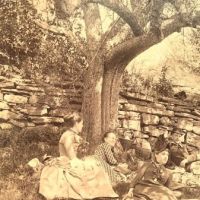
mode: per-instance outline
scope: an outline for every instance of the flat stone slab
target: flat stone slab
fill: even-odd
[[[139,120],[123,120],[123,128],[126,128],[136,130],[141,131],[141,125]]]
[[[7,94],[12,93],[22,95],[30,95],[29,92],[24,90],[10,89],[3,88],[1,91],[3,92],[1,93]]]
[[[147,114],[143,113],[142,116],[142,120],[143,124],[148,125],[157,125],[159,122],[159,117],[156,115]]]
[[[71,112],[67,109],[65,108],[61,109],[63,108],[60,108],[52,110],[49,112],[50,116],[56,116],[63,117]]]
[[[120,92],[120,95],[129,99],[143,100],[144,101],[153,102],[154,100],[154,98],[153,97],[138,93],[128,92]]]
[[[31,91],[40,92],[44,92],[44,89],[42,88],[31,86],[24,85],[20,85],[16,87],[18,88],[16,89],[22,90]]]
[[[23,104],[28,102],[28,97],[23,96],[19,95],[7,94],[4,95],[4,100],[8,102]]]
[[[48,107],[27,107],[25,108],[19,110],[19,111],[26,114],[31,115],[41,116],[44,115],[48,114]]]
[[[12,112],[8,110],[2,110],[4,111],[0,111],[0,119],[6,120],[15,119],[24,119],[24,116],[21,114]]]
[[[38,124],[54,123],[61,123],[59,124],[64,123],[64,119],[63,118],[55,117],[30,117],[30,119],[31,119],[33,123]]]
[[[135,105],[127,104],[125,105],[124,106],[124,110],[130,111],[134,111],[144,113],[159,115],[164,116],[174,116],[174,112],[172,111],[160,109],[154,108],[143,106]]]
[[[0,101],[0,110],[8,110],[9,108],[9,106],[6,102]]]
[[[0,88],[15,88],[15,84],[12,82],[3,82],[0,84]]]
[[[11,124],[7,123],[1,123],[0,125],[0,129],[7,130],[8,129],[12,129],[13,127]]]

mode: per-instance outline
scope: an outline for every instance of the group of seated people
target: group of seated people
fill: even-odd
[[[111,131],[105,133],[102,139],[102,143],[95,150],[94,154],[80,159],[77,156],[80,145],[83,140],[80,136],[83,125],[83,121],[79,114],[75,113],[65,118],[65,120],[68,128],[62,135],[59,141],[59,148],[60,156],[47,161],[41,173],[39,193],[48,199],[60,198],[73,199],[90,199],[106,197],[115,198],[119,198],[119,193],[116,187],[124,182],[127,191],[123,195],[123,199],[142,200],[155,200],[159,199],[174,200],[178,199],[181,195],[180,188],[182,187],[173,182],[170,170],[165,167],[169,160],[169,154],[171,158],[171,151],[178,152],[174,149],[179,149],[177,145],[182,145],[178,143],[169,143],[168,139],[163,134],[159,137],[152,148],[146,149],[139,153],[144,153],[143,161],[137,163],[137,167],[132,167],[136,162],[139,149],[130,149],[127,151],[123,151],[125,147],[119,145],[115,132]],[[191,155],[186,151],[182,154],[177,154],[179,161],[179,165],[183,167],[187,166],[187,164],[199,159],[199,155]],[[175,161],[177,161],[176,155],[174,154]],[[133,147],[135,147],[135,143],[133,141]]]

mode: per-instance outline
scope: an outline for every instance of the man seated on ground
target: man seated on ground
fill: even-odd
[[[137,131],[135,131],[132,133],[132,137],[130,137],[130,131],[128,131],[124,133],[124,137],[123,138],[119,138],[121,144],[122,144],[125,155],[126,161],[128,165],[129,169],[133,170],[131,171],[136,171],[144,162],[149,160],[151,157],[151,147],[149,142],[143,137],[142,138],[141,132]]]
[[[175,164],[173,165],[179,166],[184,168],[188,171],[192,170],[191,168],[191,164],[196,161],[199,161],[200,159],[200,153],[189,153],[187,143],[187,133],[184,129],[183,131],[174,130],[169,138],[170,159],[170,164]]]

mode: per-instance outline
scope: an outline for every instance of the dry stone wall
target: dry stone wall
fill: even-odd
[[[32,80],[22,78],[18,76],[7,78],[0,76],[0,129],[11,129],[15,127],[23,128],[49,124],[53,124],[58,126],[64,122],[63,117],[72,110],[79,111],[81,110],[82,98],[82,86],[80,82],[73,85],[69,82],[55,83],[37,83]],[[152,141],[161,134],[166,133],[170,133],[175,128],[179,131],[185,130],[188,134],[188,142],[191,147],[198,148],[200,147],[200,107],[197,103],[189,101],[185,101],[169,98],[164,98],[156,99],[152,97],[137,93],[134,93],[127,90],[120,91],[119,112],[119,129],[120,133],[124,133],[127,130],[131,130],[135,133],[139,132],[146,138]]]
[[[188,101],[184,101],[176,99],[163,97],[158,99],[144,95],[145,94],[132,93],[128,91],[122,91],[120,94],[121,98],[119,104],[119,121],[120,127],[119,131],[123,133],[127,130],[132,130],[133,134],[139,132],[144,138],[148,138],[149,141],[154,140],[161,134],[171,134],[171,132],[176,130],[178,132],[184,131],[188,133],[187,136],[187,141],[191,148],[198,149],[200,148],[200,106],[195,102]]]
[[[127,91],[121,91],[120,95],[119,110],[119,125],[120,123],[119,133],[125,136],[127,130],[131,132],[134,136],[142,137],[144,141],[149,141],[149,143],[153,144],[158,136],[162,134],[166,134],[170,135],[174,131],[179,133],[183,131],[187,133],[187,138],[188,148],[192,153],[200,151],[200,107],[197,103],[189,101],[184,101],[176,99],[170,98],[162,98],[156,99],[152,97],[147,96],[143,94],[137,94]],[[172,171],[173,175],[173,180],[188,186],[188,191],[196,193],[195,187],[200,187],[200,161],[192,163],[192,170],[190,173],[181,168],[177,167]],[[144,148],[146,145],[144,142]]]
[[[0,78],[0,129],[11,129],[15,127],[23,128],[28,127],[32,127],[40,125],[50,124],[59,125],[64,122],[63,117],[72,110],[81,111],[82,95],[82,85],[78,83],[75,86],[68,82],[54,84],[50,83],[42,84],[37,83],[32,80],[24,79],[18,76],[13,77],[8,79],[2,76]]]

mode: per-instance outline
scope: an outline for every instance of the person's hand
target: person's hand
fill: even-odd
[[[122,198],[122,200],[126,200],[133,199],[133,188],[130,188],[128,193]]]
[[[85,177],[83,173],[79,172],[81,171],[75,168],[73,169],[74,168],[70,168],[69,170],[68,168],[68,173],[74,177],[76,177],[82,180],[83,181]]]
[[[57,166],[61,168],[65,168],[65,169],[69,168],[69,159],[68,159],[64,157],[60,157],[55,160]]]
[[[120,163],[119,162],[118,167],[125,169],[129,168],[128,167],[128,164],[126,163]]]
[[[176,198],[180,199],[183,195],[184,194],[180,191],[173,191],[173,195],[174,194]]]
[[[185,167],[188,162],[188,161],[189,160],[185,159],[181,161],[180,166],[180,167],[185,168]]]
[[[118,164],[115,168],[115,170],[123,174],[125,174],[125,175],[130,173],[130,169],[129,171],[128,166],[126,163],[122,163]]]

